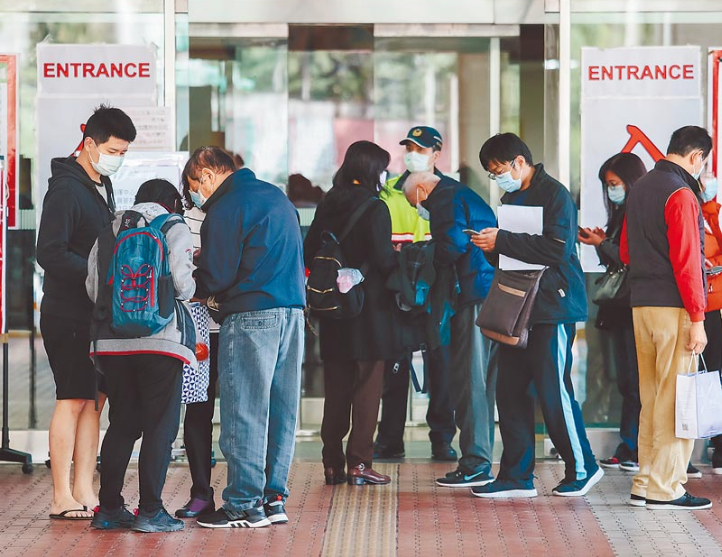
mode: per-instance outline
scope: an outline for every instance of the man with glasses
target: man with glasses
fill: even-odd
[[[497,402],[500,430],[504,446],[498,480],[473,490],[473,495],[485,498],[537,497],[533,476],[535,455],[534,400],[539,400],[549,436],[566,464],[564,480],[552,491],[554,495],[569,497],[585,495],[603,476],[589,445],[579,407],[575,399],[571,380],[572,350],[576,322],[587,320],[587,306],[583,274],[576,250],[577,226],[577,209],[568,190],[545,172],[542,164],[534,165],[528,146],[513,133],[497,134],[485,142],[479,153],[480,163],[505,193],[501,200],[506,205],[543,207],[543,234],[525,234],[490,228],[472,236],[472,242],[488,254],[501,254],[529,263],[546,266],[531,315],[527,349],[499,344],[499,376],[497,388]]]

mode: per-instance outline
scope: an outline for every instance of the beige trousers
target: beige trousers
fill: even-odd
[[[675,410],[676,376],[687,372],[690,365],[691,353],[684,347],[688,341],[691,322],[687,310],[671,307],[637,307],[632,309],[639,371],[641,410],[640,417],[638,447],[640,471],[633,479],[632,493],[649,499],[667,501],[681,497],[686,491],[683,485],[687,482],[687,466],[693,450],[694,440],[680,439],[675,436]],[[698,365],[694,362],[693,369]]]

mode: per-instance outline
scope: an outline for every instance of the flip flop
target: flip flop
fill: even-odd
[[[57,514],[49,514],[50,519],[59,520],[92,520],[93,516],[66,516],[70,513],[79,512],[89,512],[88,506],[84,506],[80,509],[69,509]]]

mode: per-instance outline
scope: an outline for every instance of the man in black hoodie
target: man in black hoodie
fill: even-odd
[[[100,105],[87,122],[84,131],[81,153],[77,157],[57,158],[51,161],[52,173],[44,200],[37,244],[37,261],[45,271],[40,327],[56,386],[56,406],[50,426],[49,436],[54,492],[49,517],[57,519],[91,519],[97,500],[93,487],[93,476],[98,448],[100,411],[106,396],[100,395],[99,411],[95,411],[95,394],[94,368],[89,356],[91,314],[93,307],[85,289],[89,253],[101,230],[111,222],[115,208],[112,186],[108,177],[117,171],[130,144],[136,137],[136,130],[130,118],[121,110]],[[70,465],[75,462],[73,489],[70,488]]]

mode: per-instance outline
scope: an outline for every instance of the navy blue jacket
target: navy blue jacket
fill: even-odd
[[[455,265],[461,290],[458,301],[460,306],[482,302],[488,293],[493,278],[494,270],[482,252],[471,244],[469,236],[463,233],[464,228],[479,231],[485,228],[496,227],[496,218],[491,208],[478,194],[466,186],[446,176],[442,176],[440,181],[422,205],[428,209],[430,214],[430,230],[433,240],[436,244],[434,260],[436,265],[443,266]]]
[[[577,208],[568,190],[560,183],[545,172],[542,164],[537,164],[529,189],[506,194],[501,198],[502,204],[543,207],[543,235],[533,235],[499,230],[496,242],[496,252],[529,263],[544,265],[548,267],[542,277],[529,324],[543,323],[547,324],[572,323],[586,320],[588,308],[583,273],[576,250],[577,234]]]
[[[216,310],[215,316],[223,320],[228,314],[284,307],[305,308],[304,272],[301,231],[296,210],[281,189],[258,179],[251,170],[243,168],[230,175],[201,208],[207,215],[201,227],[201,251],[196,272],[197,287],[196,298],[214,297],[215,303],[209,301],[209,307]]]

